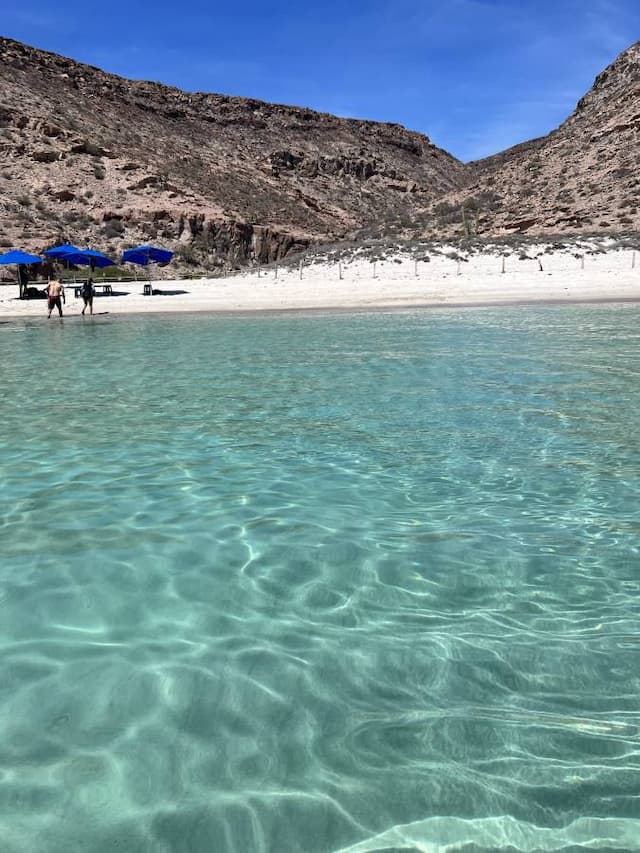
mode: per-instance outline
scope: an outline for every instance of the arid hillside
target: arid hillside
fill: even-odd
[[[151,240],[178,250],[178,261],[210,269],[240,265],[253,260],[268,262],[313,244],[330,242],[369,223],[391,215],[406,219],[414,210],[462,184],[466,170],[460,162],[432,144],[428,138],[397,125],[345,119],[304,109],[215,94],[188,93],[155,83],[131,81],[7,39],[0,39],[0,245],[39,250],[60,241],[88,244],[116,254],[123,246]]]
[[[215,94],[189,93],[155,83],[131,81],[7,39],[0,40],[0,245],[38,251],[59,241],[87,244],[115,254],[127,245],[150,241],[174,248],[181,266],[213,270],[281,259],[303,249],[355,237],[442,239],[491,238],[509,235],[620,233],[640,230],[640,43],[632,46],[601,74],[571,115],[555,132],[467,166],[432,144],[427,137],[396,125],[341,118],[304,109]]]
[[[426,236],[439,237],[498,236],[513,233],[542,234],[624,232],[640,230],[640,41],[620,55],[617,60],[597,77],[591,90],[581,99],[572,115],[556,130],[547,136],[527,142],[489,158],[467,165],[468,182],[462,190],[448,193],[416,216],[416,231]]]

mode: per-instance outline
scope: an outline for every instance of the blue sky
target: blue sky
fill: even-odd
[[[76,0],[4,0],[0,26],[2,34],[100,67],[127,77],[155,80],[187,89],[248,96],[275,102],[302,105],[345,116],[397,122],[429,135],[434,142],[464,160],[479,158],[549,131],[565,119],[592,83],[595,76],[624,49],[640,38],[640,0],[342,0],[292,2],[256,0],[218,3],[213,0],[109,0],[105,4]]]

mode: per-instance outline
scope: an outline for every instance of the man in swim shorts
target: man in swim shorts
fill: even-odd
[[[84,282],[81,289],[81,294],[84,302],[84,306],[81,312],[83,316],[88,305],[91,316],[93,313],[93,298],[94,294],[93,283],[91,276],[89,279]]]
[[[48,313],[47,318],[50,318],[53,309],[57,306],[61,318],[63,316],[62,307],[62,302],[66,303],[64,289],[62,282],[54,280],[49,283],[47,290],[48,296]]]

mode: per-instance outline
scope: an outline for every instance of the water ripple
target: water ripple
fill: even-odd
[[[640,725],[638,668],[640,484],[638,308],[615,307],[234,318],[135,318],[73,326],[15,323],[0,337],[4,443],[0,451],[0,834],[3,853],[127,850],[135,853],[435,851],[639,850]],[[52,387],[49,377],[25,364],[56,364],[61,380]]]

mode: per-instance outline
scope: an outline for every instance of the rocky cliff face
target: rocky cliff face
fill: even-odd
[[[0,39],[0,245],[36,251],[59,241],[90,244],[116,255],[125,245],[153,241],[177,249],[180,261],[209,269],[276,260],[313,243],[330,242],[361,226],[389,215],[407,219],[416,208],[463,184],[465,169],[456,159],[433,145],[428,138],[397,125],[344,119],[303,109],[214,94],[189,93],[153,83],[129,81],[7,39]]]
[[[425,234],[444,236],[490,236],[518,233],[540,234],[547,233],[620,232],[640,230],[640,41],[620,55],[617,60],[597,77],[591,90],[581,99],[572,115],[556,130],[547,136],[515,147],[502,153],[467,166],[469,183],[462,190],[446,194],[416,217]]]

